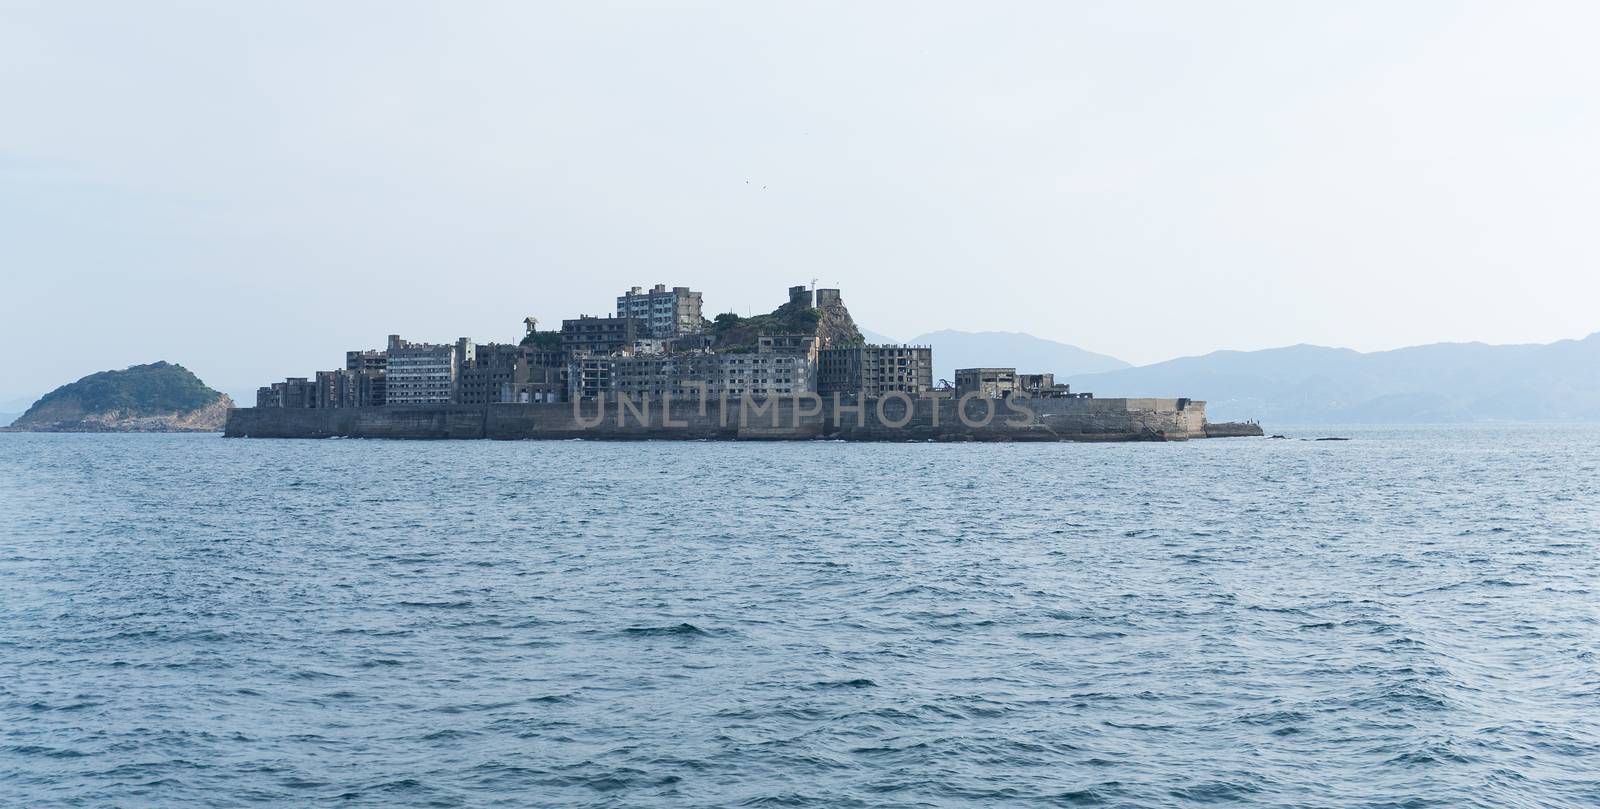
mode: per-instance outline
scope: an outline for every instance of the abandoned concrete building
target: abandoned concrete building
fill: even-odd
[[[819,352],[817,386],[818,392],[825,396],[837,393],[873,398],[892,392],[903,392],[915,396],[932,388],[932,349],[926,346],[868,345],[826,349]]]
[[[664,284],[657,284],[647,292],[636,286],[616,299],[616,317],[643,320],[645,335],[655,338],[672,338],[700,332],[703,326],[701,293],[685,287],[673,287],[669,290]]]
[[[526,318],[527,336],[521,344],[476,344],[464,337],[452,343],[417,343],[390,334],[385,349],[346,351],[344,369],[316,372],[314,379],[292,378],[258,389],[256,406],[283,408],[340,408],[453,404],[469,406],[545,403],[627,395],[635,401],[735,397],[780,397],[806,393],[871,398],[900,393],[916,396],[933,388],[931,346],[863,345],[837,290],[790,286],[785,308],[753,321],[757,326],[705,329],[699,291],[659,284],[647,291],[637,287],[617,298],[617,315],[563,319],[559,333],[537,332],[537,319]],[[1014,368],[963,368],[956,372],[957,390],[999,399],[1014,395],[1078,399],[1048,373],[1019,375]],[[809,309],[813,331],[805,330]]]

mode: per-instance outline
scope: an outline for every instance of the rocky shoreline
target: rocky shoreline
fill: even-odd
[[[27,411],[2,430],[9,432],[76,432],[80,433],[183,432],[217,432],[223,429],[234,403],[227,395],[210,388],[182,365],[161,361],[124,369],[98,372],[62,386],[39,398]]]
[[[224,394],[216,402],[187,412],[137,416],[114,412],[93,413],[76,418],[56,420],[36,420],[29,423],[0,428],[3,432],[102,433],[214,433],[223,431],[227,420],[228,412],[234,408],[233,400]]]

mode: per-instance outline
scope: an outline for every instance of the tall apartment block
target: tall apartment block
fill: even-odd
[[[657,284],[647,292],[640,287],[634,287],[616,299],[616,313],[618,318],[635,318],[645,321],[647,336],[657,338],[669,338],[698,333],[702,330],[702,294],[685,287],[674,287],[669,290],[665,285]]]
[[[402,339],[397,335],[390,335],[388,339],[386,381],[386,405],[442,404],[450,403],[460,370],[464,364],[475,358],[475,346],[468,338],[461,338],[454,344],[413,343]]]

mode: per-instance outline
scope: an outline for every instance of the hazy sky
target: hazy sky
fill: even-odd
[[[708,312],[771,309],[792,283],[837,286],[863,326],[903,338],[943,327],[1026,331],[1141,363],[1212,350],[1311,342],[1370,350],[1439,340],[1546,341],[1600,331],[1596,195],[1600,195],[1600,4],[1517,2],[737,3],[683,6],[525,3],[97,3],[0,1],[0,341],[10,349],[0,375],[0,399],[36,394],[92,371],[163,358],[182,363],[229,391],[341,364],[344,349],[379,346],[390,331],[415,339],[515,340],[522,320],[609,311],[622,288],[659,282],[703,289]]]

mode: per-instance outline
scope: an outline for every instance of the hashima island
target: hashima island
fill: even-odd
[[[935,385],[931,346],[867,344],[836,289],[789,288],[787,301],[769,314],[742,318],[730,312],[705,320],[700,291],[659,285],[647,291],[637,286],[617,298],[615,314],[564,319],[559,331],[540,331],[535,317],[525,319],[526,335],[518,344],[477,344],[465,337],[450,343],[416,343],[391,334],[384,349],[347,351],[344,368],[284,380],[258,389],[255,407],[229,410],[225,430],[227,436],[267,438],[558,439],[715,439],[915,441],[1164,441],[1263,434],[1256,423],[1208,423],[1203,402],[1186,398],[1097,398],[1055,382],[1053,373],[1018,373],[1015,367],[964,368]]]

